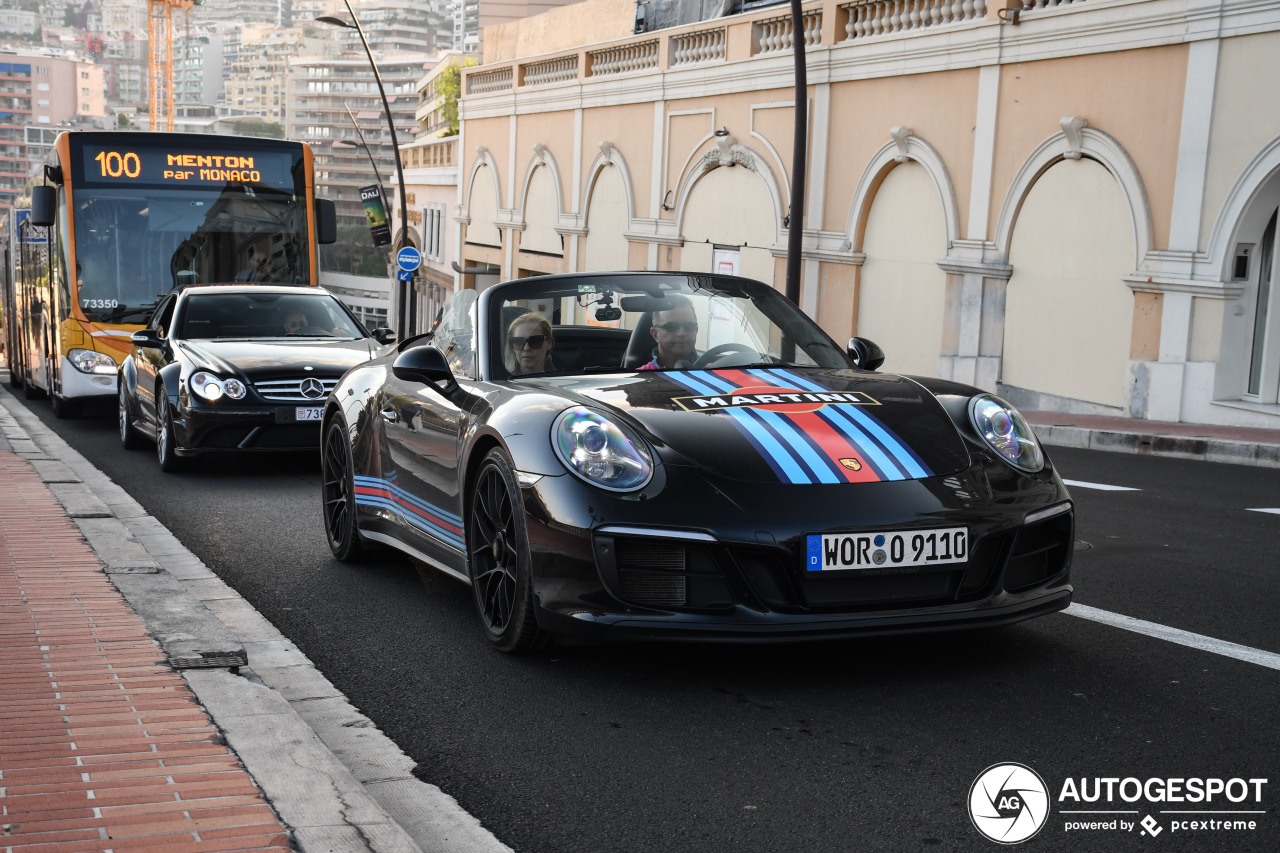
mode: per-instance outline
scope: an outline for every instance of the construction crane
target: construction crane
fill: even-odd
[[[149,76],[150,103],[149,108],[150,130],[173,130],[173,34],[172,17],[174,9],[189,11],[193,6],[204,5],[204,0],[148,0]],[[165,115],[165,127],[159,128],[161,110]]]

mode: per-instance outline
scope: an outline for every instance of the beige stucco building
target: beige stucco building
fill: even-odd
[[[839,340],[857,333],[879,342],[889,354],[884,369],[941,376],[997,390],[1022,407],[1210,423],[1280,427],[1280,307],[1275,296],[1280,161],[1280,93],[1262,83],[1280,73],[1280,3],[1184,0],[1031,0],[1017,15],[976,0],[846,2],[805,3],[810,122],[801,306]],[[627,37],[631,5],[589,0],[486,35],[486,63],[466,72],[462,105],[460,252],[463,266],[495,266],[503,277],[594,268],[733,270],[783,286],[793,141],[792,34],[786,7]],[[599,36],[606,12],[624,29]]]

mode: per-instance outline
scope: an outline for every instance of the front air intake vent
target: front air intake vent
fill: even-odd
[[[674,574],[623,570],[620,575],[621,583],[621,590],[623,597],[638,604],[657,606],[683,606],[686,602],[686,577],[681,574]]]

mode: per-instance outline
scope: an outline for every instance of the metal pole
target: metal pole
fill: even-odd
[[[807,154],[807,72],[801,0],[790,0],[795,74],[793,154],[788,232],[788,251],[786,265],[785,294],[794,304],[800,305],[800,280]]]
[[[393,249],[397,254],[404,245],[404,239],[407,235],[407,199],[403,171],[394,122],[382,80],[363,30],[348,0],[343,1],[354,23],[372,68],[384,108],[385,114],[390,132],[397,174],[399,193],[400,223],[400,236],[393,240]],[[412,334],[408,293],[413,287],[412,282],[406,282],[402,290],[400,302],[400,322],[398,331],[401,341]]]
[[[344,106],[357,132],[361,146],[365,151],[370,160],[371,164],[382,200],[385,208],[386,204],[385,193],[382,179],[375,160],[359,126],[348,104],[344,100]]]

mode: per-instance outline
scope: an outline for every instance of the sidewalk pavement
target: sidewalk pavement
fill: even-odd
[[[417,779],[415,763],[344,698],[296,647],[121,489],[0,387],[0,853],[213,853],[217,851],[301,851],[305,853],[510,853],[507,848],[438,788]]]
[[[1264,467],[1280,467],[1280,429],[1268,429],[1165,422],[1096,415],[1079,415],[1039,411],[1023,411],[1023,415],[1031,424],[1041,442],[1047,445],[1133,453]]]

